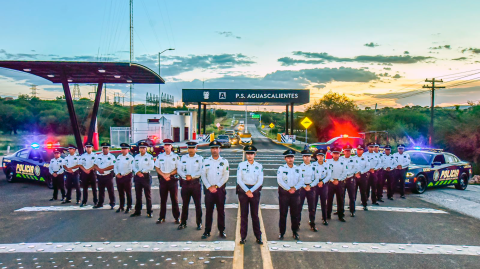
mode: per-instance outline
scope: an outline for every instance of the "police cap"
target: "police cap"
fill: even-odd
[[[144,141],[142,141],[138,143],[138,147],[148,147],[148,144]]]
[[[209,147],[221,147],[221,143],[216,140],[215,140],[211,142],[210,141]]]
[[[121,143],[120,146],[122,149],[129,149],[130,147],[130,145],[126,143]]]
[[[85,143],[85,147],[93,147],[93,143],[90,142],[86,142],[88,143]]]
[[[110,147],[110,144],[106,142],[102,143],[101,146],[102,148],[106,147]]]
[[[255,153],[257,150],[257,148],[251,145],[249,145],[244,148],[244,152],[249,153]]]
[[[197,142],[191,141],[189,141],[186,143],[188,148],[195,148],[197,146]]]
[[[295,155],[295,151],[291,149],[289,149],[287,150],[282,154],[286,157],[293,156]]]
[[[324,149],[318,149],[315,154],[318,155],[325,155],[326,154],[326,150]]]
[[[170,144],[174,143],[174,141],[170,139],[164,139],[163,141],[164,145],[172,145]]]

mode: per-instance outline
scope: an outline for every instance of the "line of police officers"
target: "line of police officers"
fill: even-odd
[[[69,145],[69,155],[62,160],[60,151],[56,151],[49,167],[54,187],[53,200],[57,199],[59,187],[62,194],[62,203],[71,203],[72,188],[76,188],[77,205],[80,203],[79,174],[81,179],[83,190],[83,199],[80,206],[86,205],[88,200],[88,187],[92,188],[94,208],[103,208],[106,187],[108,193],[111,210],[115,205],[113,177],[115,178],[120,199],[120,205],[116,212],[129,213],[132,209],[132,178],[135,185],[136,203],[131,217],[141,216],[142,196],[145,195],[148,218],[152,218],[151,185],[153,181],[149,171],[156,170],[160,187],[160,215],[156,223],[161,224],[165,222],[168,195],[170,195],[173,217],[179,230],[187,228],[189,203],[192,198],[195,205],[197,231],[202,229],[201,191],[203,183],[206,212],[205,229],[201,239],[210,237],[213,220],[213,210],[217,207],[217,225],[220,237],[225,238],[225,218],[226,184],[229,178],[229,162],[220,155],[220,143],[215,140],[210,143],[211,156],[205,159],[196,154],[196,142],[187,142],[188,154],[181,157],[172,152],[172,140],[166,139],[164,143],[165,152],[159,155],[156,160],[147,152],[147,143],[139,142],[139,153],[134,157],[129,154],[129,144],[121,143],[121,153],[116,159],[109,151],[110,144],[102,143],[102,154],[97,155],[92,152],[93,145],[89,143],[85,144],[86,152],[80,156],[75,155],[76,147]],[[344,156],[340,156],[342,148],[335,147],[331,150],[333,159],[325,160],[325,150],[319,150],[314,153],[312,163],[312,153],[307,150],[302,151],[303,164],[294,165],[295,151],[290,149],[284,152],[285,165],[279,167],[277,172],[280,218],[279,223],[280,239],[284,239],[288,212],[290,208],[291,227],[294,239],[298,240],[302,209],[306,198],[308,207],[310,230],[317,232],[315,221],[317,205],[320,198],[323,225],[327,225],[333,210],[333,200],[336,195],[337,210],[336,214],[341,222],[345,222],[344,203],[347,193],[349,197],[350,217],[355,217],[355,200],[359,188],[363,209],[367,211],[367,202],[370,195],[373,205],[379,205],[378,201],[383,202],[382,197],[385,180],[387,184],[387,197],[391,200],[398,184],[401,198],[405,198],[405,179],[410,159],[409,155],[404,153],[405,145],[398,145],[398,153],[391,154],[391,147],[387,145],[383,154],[379,152],[379,145],[370,142],[366,154],[363,144],[356,147],[356,156],[352,156],[352,145],[347,145],[343,148]],[[254,234],[258,244],[263,244],[259,218],[259,208],[261,191],[263,183],[263,166],[255,160],[257,148],[247,145],[244,149],[246,160],[238,164],[236,193],[238,197],[241,215],[241,244],[245,244],[248,230],[248,215],[251,215]],[[178,181],[181,187],[182,209],[180,216],[178,200]],[[64,172],[66,172],[66,195],[64,185]],[[99,194],[97,201],[97,182]]]

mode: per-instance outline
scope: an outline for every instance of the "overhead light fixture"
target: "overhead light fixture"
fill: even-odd
[[[51,78],[56,77],[53,75],[46,75]]]
[[[70,80],[69,78],[68,82],[72,82],[71,78]]]
[[[121,78],[121,76],[119,75],[114,75],[114,77],[118,79],[119,78]]]
[[[132,83],[132,80],[127,80],[127,83]]]
[[[101,73],[105,73],[105,70],[101,69],[97,70]]]
[[[22,69],[26,72],[30,72],[32,70],[30,69],[26,69],[28,68],[24,69]]]

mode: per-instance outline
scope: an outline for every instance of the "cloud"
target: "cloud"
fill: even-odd
[[[100,59],[96,56],[85,55],[82,55],[78,56],[72,56],[60,57],[58,56],[52,57],[52,60],[57,61],[76,61],[85,62],[96,61],[100,61]],[[118,60],[120,59],[115,56],[112,55],[108,57],[108,61],[120,61]]]
[[[228,38],[228,37],[232,37],[238,39],[242,39],[240,38],[242,37],[238,36],[233,35],[233,33],[229,31],[221,31],[223,32],[217,31],[216,33],[220,35],[222,35]]]
[[[461,61],[469,59],[466,57],[458,57],[460,58],[455,58],[451,60],[457,61]]]
[[[445,45],[441,46],[435,47],[430,47],[429,49],[437,50],[442,49],[451,49],[451,45]]]
[[[318,59],[330,62],[359,62],[391,64],[395,63],[398,64],[410,64],[420,62],[434,57],[402,55],[404,56],[391,56],[375,55],[377,56],[362,55],[351,58],[344,58],[336,57],[324,52],[320,53],[310,52],[294,51],[293,55],[302,57],[310,59]]]
[[[280,62],[282,66],[289,66],[299,64],[321,64],[326,62],[323,60],[308,60],[298,59],[294,59],[290,57],[288,57],[278,58],[278,62]]]
[[[476,54],[480,54],[480,49],[478,48],[466,48],[462,50],[462,53],[466,52],[464,51],[469,51]]]
[[[381,45],[371,42],[369,43],[364,44],[364,46],[370,47],[373,48]]]
[[[5,50],[4,49],[0,49],[0,57],[5,59],[8,60],[34,60],[38,58],[36,57],[42,56],[41,54],[29,53],[9,53]]]

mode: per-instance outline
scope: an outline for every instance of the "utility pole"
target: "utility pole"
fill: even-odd
[[[32,98],[36,98],[37,96],[37,90],[36,86],[38,85],[31,85],[30,90],[31,88],[31,92]]]
[[[73,91],[73,100],[78,100],[81,98],[80,87],[79,89],[79,84],[74,84]]]
[[[130,0],[130,64],[132,64],[132,62],[134,59],[134,48],[133,23],[133,0]],[[133,114],[133,98],[132,94],[133,88],[133,84],[130,84],[130,114]]]
[[[430,79],[432,80],[426,79],[425,82],[430,83],[431,83],[431,86],[427,85],[424,85],[423,88],[431,89],[431,108],[430,115],[431,117],[430,122],[430,126],[429,130],[430,134],[429,140],[429,144],[432,148],[434,140],[434,110],[435,102],[434,104],[435,89],[444,88],[446,87],[444,86],[435,86],[435,82],[442,83],[443,83],[443,80],[437,80],[434,78]]]

